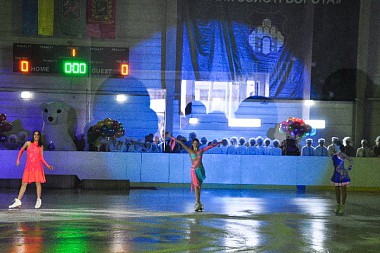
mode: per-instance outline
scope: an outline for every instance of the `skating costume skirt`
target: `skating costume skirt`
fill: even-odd
[[[334,166],[334,172],[332,177],[331,180],[335,187],[336,186],[349,186],[351,180],[348,174],[348,170],[345,168],[344,167],[344,160],[343,160],[336,154],[335,153],[332,157],[333,162]]]
[[[22,180],[23,183],[29,183],[36,182],[45,183],[46,181],[43,167],[42,162],[43,159],[42,154],[42,147],[39,147],[36,142],[32,142],[27,149],[27,155],[26,164],[23,175]]]
[[[206,177],[205,170],[203,166],[203,165],[195,169],[195,173],[198,180],[200,186],[201,186]]]
[[[202,184],[206,177],[205,172],[205,170],[202,163],[200,162],[202,154],[200,151],[199,153],[195,154],[191,154],[192,162],[193,164],[191,168],[191,181],[192,179],[191,187],[191,191],[192,191],[196,188],[194,187],[198,187],[200,188]]]

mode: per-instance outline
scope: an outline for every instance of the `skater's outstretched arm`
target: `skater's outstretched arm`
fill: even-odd
[[[201,152],[206,152],[208,150],[217,146],[221,144],[223,142],[218,142],[211,145],[207,146],[201,150],[203,151]]]
[[[178,143],[190,154],[192,151],[188,146],[181,141],[173,137],[172,137],[170,133],[167,133],[167,136]]]

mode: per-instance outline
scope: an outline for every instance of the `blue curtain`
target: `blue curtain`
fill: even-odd
[[[313,11],[307,11],[308,6],[304,4],[286,4],[281,5],[273,3],[253,3],[256,1],[249,1],[183,0],[179,10],[183,25],[182,42],[182,59],[181,63],[182,79],[191,80],[240,81],[250,79],[259,73],[269,75],[270,97],[282,99],[303,99],[304,89],[312,89],[309,82],[305,88],[305,80],[311,80],[312,71],[305,71],[305,64],[311,64],[313,53],[313,46],[312,35],[316,23],[312,20],[320,18],[313,14],[322,8],[335,8],[332,15],[343,15],[358,20],[355,9],[348,8],[342,4],[338,7],[313,5]],[[335,28],[324,32],[324,36],[333,36],[347,41],[347,28],[342,24],[335,24]],[[347,0],[348,6],[352,8],[355,1]],[[356,44],[349,47],[355,55]],[[336,69],[340,68],[340,62],[336,62]],[[331,53],[336,56],[336,51]],[[346,50],[340,54],[346,54]],[[265,28],[270,30],[264,31]]]

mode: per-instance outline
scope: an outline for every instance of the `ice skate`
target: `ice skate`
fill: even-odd
[[[41,207],[42,201],[40,198],[37,198],[35,206],[35,209],[39,209]]]
[[[344,215],[344,205],[341,205],[337,215],[342,216]]]
[[[196,203],[195,207],[195,211],[198,212],[202,212],[203,210],[203,205],[200,203]]]
[[[14,208],[19,207],[23,204],[22,203],[18,198],[15,198],[13,203],[9,206],[9,209],[13,209]]]
[[[335,209],[334,212],[337,216],[339,213],[339,211],[341,206],[342,205],[338,204]]]

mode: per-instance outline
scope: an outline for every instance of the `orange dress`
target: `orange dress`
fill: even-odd
[[[38,146],[38,142],[31,142],[28,148],[27,149],[27,155],[26,164],[23,175],[22,180],[23,183],[29,183],[36,182],[45,183],[46,181],[44,171],[42,164],[43,163],[48,167],[50,167],[46,162],[43,157],[42,152],[42,147]],[[22,148],[19,153],[18,158],[18,162],[24,150],[24,148]]]

